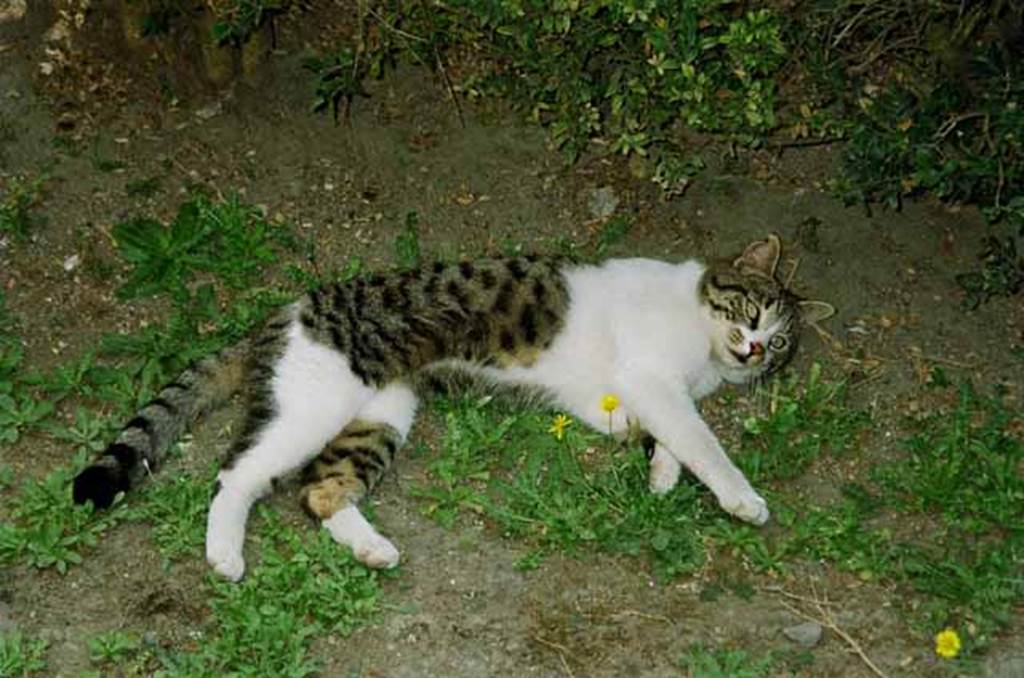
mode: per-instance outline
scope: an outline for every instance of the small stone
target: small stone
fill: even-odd
[[[823,630],[819,623],[808,621],[797,625],[788,627],[783,629],[783,634],[789,639],[803,647],[810,648],[816,646],[820,641],[822,636]]]
[[[195,115],[202,120],[208,120],[221,114],[222,110],[222,103],[218,101],[201,108],[200,108],[195,111]]]
[[[615,211],[619,203],[619,200],[615,193],[613,188],[605,186],[591,190],[588,196],[587,203],[589,213],[595,219],[605,219],[611,216]]]
[[[63,269],[67,272],[71,272],[77,268],[81,262],[81,258],[78,254],[74,254],[64,259],[62,265]]]

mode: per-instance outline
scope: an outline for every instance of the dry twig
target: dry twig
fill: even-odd
[[[882,671],[867,655],[859,643],[848,633],[839,626],[831,612],[825,608],[831,604],[827,599],[823,600],[815,596],[809,598],[790,593],[780,589],[765,589],[786,598],[790,598],[808,603],[813,606],[817,614],[808,613],[786,600],[780,599],[780,603],[794,614],[805,619],[819,624],[829,629],[847,643],[873,673],[881,678],[887,678],[887,674]]]
[[[536,635],[532,637],[535,641],[552,649],[555,650],[558,655],[564,670],[570,678],[574,678],[574,674],[569,666],[565,656],[567,654],[572,654],[568,648],[560,644],[546,639],[540,636]]]

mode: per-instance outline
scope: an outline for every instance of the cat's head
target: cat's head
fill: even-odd
[[[777,276],[777,268],[781,253],[781,242],[777,235],[771,234],[765,239],[750,244],[739,257],[730,263],[712,265],[707,268],[700,283],[700,300],[712,322],[712,353],[726,379],[735,382],[746,382],[781,368],[788,362],[796,348],[801,321],[814,323],[831,316],[836,310],[827,303],[801,299],[787,289]]]

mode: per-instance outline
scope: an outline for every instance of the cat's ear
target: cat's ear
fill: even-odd
[[[810,324],[816,324],[827,319],[836,313],[836,308],[827,302],[814,300],[800,300],[798,303],[800,311],[800,316],[803,322]]]
[[[779,236],[773,233],[764,240],[756,241],[747,246],[742,255],[733,262],[733,266],[743,272],[756,274],[768,278],[774,278],[776,269],[781,255],[781,242]]]

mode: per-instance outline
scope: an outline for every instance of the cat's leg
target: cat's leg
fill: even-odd
[[[356,418],[323,449],[318,457],[304,469],[301,502],[309,513],[320,520],[336,541],[351,548],[356,559],[370,567],[388,569],[397,565],[400,555],[394,545],[375,530],[358,509],[358,503],[377,484],[393,461],[395,453],[404,442],[414,419],[417,402],[413,391],[405,384],[392,384],[379,391],[358,413]]]
[[[558,394],[558,401],[577,418],[596,430],[610,433],[616,436],[637,436],[637,421],[633,419],[624,407],[609,414],[600,408],[603,393],[589,390],[577,392],[562,388]],[[664,446],[646,431],[639,431],[639,441],[649,461],[649,487],[654,494],[665,494],[675,487],[680,476],[681,464]]]
[[[249,409],[243,435],[236,444],[231,458],[218,475],[218,489],[209,509],[206,538],[206,558],[216,572],[233,581],[239,580],[244,572],[243,547],[246,523],[252,504],[269,490],[273,481],[306,463],[360,410],[373,393],[352,371],[343,355],[307,338],[299,327],[292,327],[280,357],[271,362],[271,367],[255,372],[266,375],[254,384],[254,400]]]
[[[664,445],[656,440],[653,435],[648,435],[649,440],[644,440],[644,451],[647,455],[647,459],[650,463],[650,472],[647,477],[647,483],[650,487],[650,491],[656,495],[666,495],[672,491],[679,482],[679,475],[683,468],[682,464],[668,451]]]
[[[670,452],[649,433],[641,430],[640,439],[640,444],[649,462],[649,486],[652,493],[662,495],[668,493],[677,485],[681,471],[681,465]]]
[[[621,399],[640,420],[645,428],[663,445],[663,449],[680,464],[685,466],[713,492],[724,510],[741,519],[757,525],[765,524],[770,516],[766,502],[752,487],[747,479],[728,457],[713,433],[700,416],[692,402],[680,394],[678,389],[657,375],[628,371],[619,376],[617,389]]]

